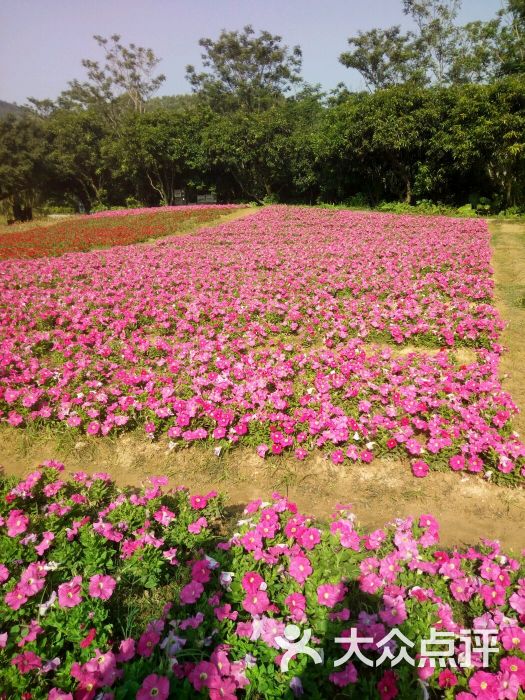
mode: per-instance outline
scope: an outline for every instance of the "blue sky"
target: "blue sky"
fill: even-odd
[[[402,0],[0,0],[0,99],[23,104],[28,96],[55,98],[67,85],[67,81],[83,77],[81,58],[100,59],[99,49],[92,38],[93,34],[109,35],[119,32],[124,43],[134,43],[151,48],[163,59],[160,68],[168,77],[159,94],[176,94],[190,91],[184,74],[187,63],[199,64],[200,52],[198,41],[202,36],[217,37],[222,29],[240,29],[246,24],[280,34],[288,45],[300,44],[303,51],[303,78],[312,83],[319,83],[328,91],[341,81],[356,90],[364,87],[360,75],[339,65],[338,55],[347,48],[347,38],[361,30],[398,24],[409,26],[401,10]],[[464,0],[460,21],[492,18],[501,5],[501,0]]]

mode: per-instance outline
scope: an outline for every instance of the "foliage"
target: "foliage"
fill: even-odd
[[[282,37],[262,30],[257,37],[252,26],[247,24],[242,31],[223,31],[216,41],[209,38],[203,38],[198,42],[204,51],[201,57],[205,71],[198,73],[193,65],[186,66],[187,78],[195,92],[200,95],[215,109],[244,109],[250,112],[266,108],[298,82],[302,55],[300,48],[296,46],[291,49],[282,44]]]
[[[137,112],[143,112],[147,101],[158,89],[166,77],[161,74],[154,77],[154,71],[160,61],[151,49],[138,46],[132,43],[128,46],[121,44],[119,35],[115,34],[108,39],[98,35],[94,36],[95,41],[104,52],[104,65],[89,59],[82,60],[82,64],[87,72],[87,80],[83,82],[76,80],[71,81],[69,89],[62,93],[59,104],[69,107],[76,105],[84,107],[95,107],[100,111],[113,127],[117,127],[123,111],[130,109]]]

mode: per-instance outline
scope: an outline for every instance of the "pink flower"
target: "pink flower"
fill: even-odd
[[[208,500],[206,496],[199,495],[195,495],[189,497],[190,504],[193,509],[204,509],[207,505]]]
[[[163,526],[168,526],[171,521],[175,519],[175,514],[171,511],[165,506],[161,506],[159,510],[154,513],[153,518]]]
[[[8,580],[10,575],[9,571],[5,565],[1,564],[0,565],[0,584],[1,584]]]
[[[332,608],[344,599],[346,592],[346,588],[343,583],[333,584],[328,583],[318,586],[317,591],[317,600],[320,605]]]
[[[28,643],[35,641],[38,635],[44,631],[42,627],[38,624],[36,620],[31,620],[28,627],[26,629],[26,633],[18,643],[17,645],[21,647]]]
[[[427,476],[429,471],[429,467],[427,463],[422,460],[415,460],[412,464],[412,471],[415,476],[421,478]]]
[[[100,423],[96,421],[93,421],[88,424],[86,431],[89,435],[93,435],[93,436],[98,434],[100,430]]]
[[[96,635],[96,630],[95,628],[91,628],[88,633],[81,641],[79,644],[80,647],[84,649],[89,647],[93,641]]]
[[[358,679],[358,675],[357,670],[350,660],[345,666],[342,671],[331,673],[329,676],[329,680],[335,685],[341,688],[353,683],[356,683]]]
[[[266,592],[262,591],[256,591],[247,594],[242,603],[242,605],[245,610],[253,615],[260,615],[268,609],[270,602]]]
[[[456,455],[452,457],[451,457],[449,461],[449,464],[452,470],[456,471],[463,470],[465,467],[465,460],[464,456],[460,455]]]
[[[384,595],[383,600],[386,607],[379,612],[380,617],[384,622],[392,627],[395,627],[399,625],[407,619],[407,614],[405,604],[401,595],[395,597]]]
[[[207,527],[208,523],[206,517],[201,517],[196,521],[188,525],[187,530],[192,534],[200,534],[201,531]]]
[[[450,688],[455,686],[458,682],[457,676],[449,669],[444,669],[446,670],[441,671],[438,677],[438,685],[442,688]]]
[[[97,574],[90,578],[89,587],[89,595],[94,598],[99,598],[103,600],[108,600],[113,594],[116,584],[116,580],[110,576]]]
[[[304,583],[312,572],[312,568],[310,562],[307,557],[300,555],[290,557],[289,570],[289,574],[299,583]]]
[[[191,582],[184,586],[180,592],[180,599],[181,603],[186,604],[192,604],[196,602],[201,596],[204,590],[204,586],[199,582],[195,581],[191,581]]]
[[[264,579],[256,572],[247,572],[244,576],[242,580],[241,584],[244,590],[250,593],[253,593],[260,590],[261,586],[264,582]]]
[[[137,646],[137,652],[141,657],[149,658],[153,652],[154,649],[160,640],[160,634],[153,630],[149,629],[143,633],[139,639]]]
[[[154,674],[149,674],[144,680],[136,695],[136,700],[148,700],[152,698],[156,700],[167,700],[169,693],[169,681],[167,677]]]
[[[15,656],[11,660],[11,664],[16,666],[21,674],[25,674],[31,671],[42,667],[42,662],[39,656],[37,656],[33,651],[25,651]]]
[[[73,695],[62,690],[57,688],[52,688],[47,696],[47,700],[73,700]]]
[[[27,602],[28,598],[22,593],[18,586],[11,591],[7,593],[4,597],[5,602],[12,610],[16,611]]]
[[[15,509],[10,511],[6,521],[7,527],[7,533],[9,537],[14,537],[25,532],[29,523],[29,519],[27,515],[26,516],[22,510]]]
[[[299,537],[298,540],[303,547],[308,550],[312,550],[319,543],[321,539],[321,535],[320,531],[316,528],[305,528]]]
[[[502,629],[500,633],[500,639],[504,648],[509,651],[512,650],[520,650],[521,652],[525,652],[525,632],[522,628],[515,626],[509,626]]]
[[[43,537],[42,542],[38,545],[34,547],[39,556],[42,556],[47,549],[51,546],[51,542],[56,538],[53,532],[44,532],[42,536]]]
[[[71,608],[80,604],[82,600],[81,590],[82,586],[82,576],[75,576],[72,580],[66,583],[59,585],[58,590],[58,598],[60,607]]]
[[[116,657],[117,663],[122,663],[131,660],[135,655],[135,640],[132,638],[128,638],[121,641],[119,647],[119,651]]]
[[[205,661],[200,661],[191,671],[188,677],[188,679],[198,693],[205,688],[210,688],[211,684],[215,684],[220,683],[220,676],[217,667],[212,663]]]
[[[209,688],[209,696],[210,700],[237,700],[237,692],[236,694],[237,687],[234,681],[228,678],[220,678],[218,681],[213,680],[213,684]]]
[[[377,684],[376,687],[379,693],[381,700],[392,700],[398,696],[399,692],[397,686],[397,678],[395,672],[391,670],[386,670],[381,679]]]
[[[496,675],[483,671],[477,671],[469,680],[468,684],[470,689],[479,700],[497,700],[498,697],[499,683]]]

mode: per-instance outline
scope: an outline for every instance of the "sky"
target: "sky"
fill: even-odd
[[[410,26],[402,11],[402,0],[0,0],[0,100],[23,104],[29,96],[39,99],[56,98],[71,79],[82,79],[85,75],[81,63],[82,58],[101,59],[102,54],[92,37],[95,33],[106,37],[118,32],[124,44],[133,43],[152,49],[162,60],[159,68],[167,77],[158,94],[179,94],[191,91],[184,75],[187,63],[199,66],[201,49],[197,43],[201,37],[217,38],[222,29],[240,29],[246,24],[281,35],[288,46],[300,45],[303,51],[303,78],[311,84],[319,83],[327,92],[343,81],[350,89],[364,89],[364,84],[359,74],[342,66],[337,57],[347,49],[347,37],[369,29],[400,24],[406,28]],[[501,6],[501,0],[463,0],[459,22],[492,18]]]

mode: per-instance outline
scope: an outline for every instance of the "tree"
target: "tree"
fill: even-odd
[[[506,4],[498,14],[501,23],[501,27],[499,39],[500,49],[500,75],[506,75],[521,74],[525,73],[525,0],[507,0]]]
[[[458,79],[464,80],[481,71],[487,62],[482,59],[481,40],[485,35],[480,26],[476,37],[474,23],[471,29],[470,43],[475,43],[478,54],[472,66],[466,61],[459,65],[465,50],[465,40],[459,52],[458,47],[465,33],[455,22],[460,8],[460,0],[403,0],[403,12],[414,22],[416,30],[403,33],[398,25],[385,29],[373,29],[348,39],[351,50],[342,54],[339,59],[344,66],[358,69],[369,88],[379,89],[405,83],[420,85],[434,84],[441,85],[449,84]]]
[[[106,204],[107,190],[111,183],[111,176],[103,155],[103,144],[108,132],[103,118],[96,109],[92,108],[80,111],[60,109],[55,111],[47,121],[47,127],[50,137],[48,160],[53,173],[53,188],[55,193],[66,193],[82,203],[85,210],[89,212],[94,204]]]
[[[269,107],[295,84],[301,81],[299,76],[302,60],[301,48],[297,45],[291,49],[282,43],[282,37],[262,30],[257,37],[251,25],[246,25],[242,31],[223,31],[216,42],[209,38],[202,38],[198,44],[205,49],[201,56],[203,65],[206,70],[199,72],[191,64],[186,67],[186,76],[193,89],[215,109],[226,111],[240,108],[250,111],[259,111]]]
[[[210,117],[208,110],[166,110],[158,109],[144,114],[129,114],[125,121],[119,138],[108,143],[106,153],[113,161],[113,171],[135,184],[137,188],[135,194],[139,196],[143,193],[150,199],[152,194],[156,201],[168,206],[175,203],[175,191],[195,184],[197,178],[205,176],[207,167],[204,159],[200,157],[202,150],[202,129]]]
[[[43,125],[36,119],[30,116],[19,116],[9,115],[4,119],[0,121],[0,201],[7,205],[11,209],[13,219],[19,221],[31,220],[34,207],[41,197],[47,182],[48,175],[47,146],[47,139]]]
[[[461,4],[461,0],[403,0],[404,13],[414,21],[418,29],[416,37],[416,46],[419,50],[421,58],[421,64],[430,75],[431,81],[441,85],[450,83],[450,70],[456,54],[455,48],[460,34],[460,29],[455,23]]]
[[[380,89],[411,81],[418,83],[424,81],[425,75],[418,64],[419,55],[414,42],[414,35],[410,33],[402,34],[399,25],[384,30],[374,29],[367,32],[359,32],[356,37],[351,37],[347,40],[353,50],[342,53],[339,59],[344,66],[358,70],[361,74],[368,88]]]
[[[133,43],[126,46],[120,43],[120,35],[114,34],[108,39],[98,35],[93,37],[104,53],[104,65],[89,59],[82,60],[82,65],[87,71],[87,80],[82,82],[74,80],[69,83],[69,89],[62,93],[58,103],[63,107],[79,106],[83,108],[94,107],[100,110],[113,127],[117,126],[123,112],[131,110],[139,113],[144,111],[147,101],[158,89],[165,79],[163,74],[155,76],[154,72],[160,61],[151,49],[138,46]]]

